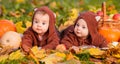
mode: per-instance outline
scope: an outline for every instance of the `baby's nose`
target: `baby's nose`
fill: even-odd
[[[83,29],[80,27],[79,26],[77,30],[81,31]]]
[[[36,26],[41,27],[43,25],[40,23]]]

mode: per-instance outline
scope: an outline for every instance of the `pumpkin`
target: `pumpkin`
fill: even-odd
[[[19,48],[21,40],[21,37],[19,33],[13,31],[9,31],[5,33],[1,38],[0,43],[2,47],[4,47],[8,46],[13,47],[11,48],[15,50]]]
[[[16,31],[16,27],[15,27],[14,23],[8,20],[0,20],[0,39],[4,33],[8,31]]]
[[[120,37],[120,31],[118,29],[114,29],[109,27],[103,27],[105,26],[101,27],[99,30],[99,33],[105,38],[107,38],[105,39],[109,42],[107,43],[117,42],[118,42],[118,41]]]

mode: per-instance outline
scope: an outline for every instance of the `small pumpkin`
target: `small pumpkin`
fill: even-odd
[[[14,50],[19,48],[20,47],[21,37],[19,33],[13,31],[9,31],[5,33],[1,38],[0,43],[2,47],[4,47],[9,46],[13,48],[11,49],[15,49]]]
[[[109,42],[107,43],[117,42],[118,42],[118,41],[120,37],[120,31],[118,29],[114,29],[109,27],[102,27],[99,29],[99,33],[105,38],[107,38],[105,39]]]
[[[0,39],[4,33],[8,31],[16,31],[16,27],[15,27],[14,23],[9,20],[0,20]]]

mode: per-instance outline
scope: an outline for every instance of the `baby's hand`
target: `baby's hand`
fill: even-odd
[[[26,48],[25,50],[22,49],[23,54],[28,55],[29,55],[29,51],[31,50]]]
[[[59,44],[56,48],[56,50],[62,52],[66,51],[66,48],[64,44]]]
[[[79,51],[79,47],[75,46],[72,46],[69,50],[73,53],[79,53],[80,49]]]

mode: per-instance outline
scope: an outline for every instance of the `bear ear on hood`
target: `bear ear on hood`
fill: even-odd
[[[39,8],[34,8],[34,11],[37,11],[38,9]],[[55,17],[56,19],[56,14],[54,13],[53,13]]]
[[[95,17],[96,21],[98,21],[102,18],[99,16],[97,16]]]
[[[34,8],[34,12],[35,11],[39,8]]]
[[[78,13],[78,16],[80,16],[80,13]]]
[[[54,13],[55,18],[56,18],[56,14]]]

